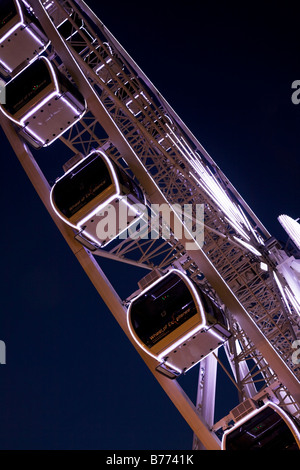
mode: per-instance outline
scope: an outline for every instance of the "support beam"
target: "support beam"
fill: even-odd
[[[7,118],[1,116],[1,125],[11,145],[27,175],[56,225],[89,278],[106,305],[130,341],[142,358],[159,383],[188,424],[207,450],[220,450],[220,441],[205,422],[198,414],[194,405],[186,394],[175,380],[170,380],[155,370],[156,362],[136,345],[127,327],[126,315],[126,311],[119,296],[112,286],[100,267],[93,257],[80,243],[75,240],[73,231],[56,216],[51,206],[50,199],[50,189],[49,185],[26,144],[20,139],[13,126]]]

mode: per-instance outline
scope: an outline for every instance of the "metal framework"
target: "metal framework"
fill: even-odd
[[[93,149],[101,148],[143,187],[149,204],[203,204],[204,210],[205,243],[196,250],[186,249],[188,239],[183,229],[181,238],[175,236],[175,221],[171,222],[171,235],[169,240],[131,237],[114,243],[92,253],[75,241],[73,231],[62,223],[53,212],[49,199],[50,186],[27,145],[22,141],[13,125],[1,115],[1,125],[32,183],[73,252],[99,293],[127,336],[131,339],[126,322],[126,306],[128,299],[121,299],[101,270],[101,257],[107,258],[161,272],[172,266],[183,270],[214,297],[219,304],[224,305],[233,336],[225,348],[233,379],[240,401],[254,396],[263,390],[271,391],[282,406],[287,408],[296,418],[300,418],[300,367],[292,361],[292,343],[299,335],[299,308],[287,279],[277,268],[290,257],[269,233],[209,155],[142,71],[97,17],[82,0],[31,0],[30,3],[51,42],[45,54],[58,66],[61,72],[73,80],[86,99],[88,110],[84,117],[59,139],[72,153],[86,155]],[[219,427],[213,423],[217,365],[226,368],[215,354],[200,362],[197,401],[194,405],[176,381],[171,381],[156,372],[154,361],[142,351],[137,350],[194,432],[194,448],[220,449],[220,442],[215,432]],[[71,33],[65,40],[60,34],[58,26],[64,19],[70,23]]]

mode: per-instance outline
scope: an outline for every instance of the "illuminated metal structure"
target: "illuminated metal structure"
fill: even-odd
[[[299,335],[298,287],[289,283],[286,276],[279,269],[290,257],[270,234],[198,141],[137,65],[97,17],[83,1],[45,0],[31,0],[30,4],[51,43],[43,55],[64,75],[76,84],[86,103],[87,112],[60,137],[60,141],[75,155],[89,156],[95,148],[102,152],[142,188],[148,205],[204,204],[205,243],[196,250],[188,248],[189,239],[183,230],[182,237],[175,237],[175,220],[170,221],[171,233],[170,238],[132,237],[118,240],[92,253],[76,241],[73,229],[58,217],[50,202],[50,187],[31,152],[16,132],[14,124],[2,115],[1,124],[16,154],[20,160],[48,210],[93,284],[120,325],[154,375],[194,432],[194,449],[203,446],[208,449],[221,449],[221,444],[213,418],[215,401],[217,354],[213,352],[201,360],[197,401],[194,405],[186,396],[177,380],[171,380],[156,371],[157,361],[135,342],[127,322],[128,308],[134,297],[140,295],[146,284],[141,279],[140,290],[122,301],[101,270],[101,257],[135,265],[150,270],[150,278],[157,270],[161,276],[174,268],[186,275],[224,311],[231,335],[224,347],[241,403],[257,394],[257,382],[261,390],[269,389],[278,406],[289,413],[295,419],[299,419],[300,389],[300,366],[292,360],[292,344]]]

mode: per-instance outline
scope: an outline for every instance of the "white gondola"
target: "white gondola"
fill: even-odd
[[[244,451],[259,450],[277,451],[286,450],[299,450],[300,446],[300,436],[299,427],[293,418],[277,405],[271,402],[267,402],[261,407],[249,413],[243,418],[235,423],[234,426],[224,432],[222,440],[222,450],[240,450]]]
[[[223,311],[205,294],[199,288],[188,276],[177,270],[173,269],[165,275],[149,285],[137,296],[130,303],[127,317],[129,329],[134,339],[144,351],[158,361],[157,370],[167,376],[173,378],[190,369],[226,341],[231,335],[227,328]]]
[[[6,94],[6,104],[1,105],[0,110],[12,121],[20,128],[20,132],[27,141],[36,148],[50,145],[66,131],[82,118],[86,110],[86,102],[75,86],[45,57],[41,57],[22,70],[22,71],[6,84],[5,90]]]
[[[29,4],[20,0],[1,0],[0,13],[0,73],[5,77],[11,75],[13,71],[26,61],[30,62],[36,59],[39,55],[43,53],[50,43],[42,27],[36,17],[35,17]]]
[[[76,239],[86,246],[91,249],[102,248],[126,231],[141,218],[143,212],[138,209],[145,203],[144,194],[137,184],[102,151],[94,151],[89,155],[81,160],[70,169],[60,178],[56,182],[52,188],[50,196],[53,209],[62,220],[77,231]],[[113,233],[104,233],[99,230],[99,224],[106,217],[108,208],[112,209],[111,216],[115,219],[111,221],[114,226]],[[120,209],[127,216],[120,221]]]

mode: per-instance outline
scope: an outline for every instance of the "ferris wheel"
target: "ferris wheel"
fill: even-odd
[[[83,0],[4,0],[0,15],[0,72],[5,83],[5,100],[1,105],[1,125],[15,153],[52,218],[100,296],[161,386],[194,432],[193,448],[218,450],[300,448],[300,366],[293,353],[293,346],[299,337],[300,294],[299,223],[281,215],[280,220],[294,242],[296,256],[291,256],[268,231],[197,139],[130,56]],[[224,350],[238,395],[236,406],[218,422],[214,421],[217,367],[224,367],[218,353],[220,349]],[[143,276],[130,296],[122,298],[101,270],[102,258],[145,269],[147,274]],[[34,155],[60,141],[71,155],[52,185],[41,170]],[[195,367],[199,368],[197,401],[194,405],[177,381]]]

